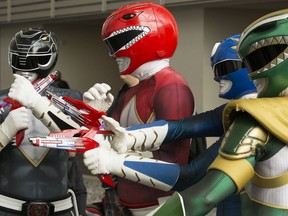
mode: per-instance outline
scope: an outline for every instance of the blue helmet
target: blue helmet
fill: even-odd
[[[239,58],[236,49],[241,35],[234,35],[229,37],[214,45],[211,56],[211,64],[214,74],[214,80],[219,82],[221,88],[221,83],[224,82],[229,83],[225,90],[223,91],[220,90],[219,97],[226,99],[237,99],[247,94],[257,92],[256,88],[252,81],[248,77],[248,71],[246,67],[243,62]]]

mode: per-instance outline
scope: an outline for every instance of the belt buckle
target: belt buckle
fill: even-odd
[[[48,216],[54,213],[54,205],[48,202],[27,202],[22,205],[22,212],[26,214],[24,215],[31,216]]]

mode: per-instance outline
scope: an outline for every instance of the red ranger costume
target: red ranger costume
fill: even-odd
[[[121,91],[113,105],[107,113],[121,123],[121,126],[126,127],[141,123],[146,123],[161,119],[166,119],[175,120],[190,116],[194,113],[194,100],[193,95],[189,87],[184,78],[169,66],[169,58],[172,57],[177,46],[178,36],[178,30],[177,25],[171,13],[163,7],[154,3],[142,2],[127,5],[112,13],[106,20],[103,25],[102,32],[102,37],[110,49],[110,54],[116,61],[119,67],[121,77],[124,76],[132,76],[136,77],[140,80],[139,84]],[[166,192],[148,187],[125,179],[119,178],[117,187],[119,196],[119,202],[130,209],[133,215],[145,215],[158,206],[158,198],[170,196],[171,192]],[[161,160],[182,164],[187,164],[190,144],[190,140],[185,140],[161,146],[157,151],[149,152],[149,156]]]
[[[193,98],[190,90],[184,79],[171,68],[168,66],[157,72],[155,75],[148,79],[142,81],[136,86],[130,88],[120,100],[116,109],[111,112],[111,117],[119,121],[122,126],[126,127],[141,123],[147,123],[155,120],[164,119],[178,119],[192,115],[193,105]],[[153,189],[125,179],[119,178],[118,181],[119,202],[130,208],[141,208],[156,205],[158,204],[157,198],[167,196],[171,193]],[[159,150],[153,152],[153,158],[170,162],[176,162],[182,164],[186,164],[188,160],[189,148],[189,140],[185,140],[161,146]]]

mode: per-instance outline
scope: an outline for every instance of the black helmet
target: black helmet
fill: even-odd
[[[9,54],[8,58],[9,60],[9,64],[12,68],[14,73],[18,71],[30,72],[37,73],[39,78],[43,78],[47,76],[51,71],[54,67],[57,61],[58,53],[58,47],[56,39],[53,32],[48,31],[36,28],[29,28],[20,31],[15,34],[10,43],[9,48]]]

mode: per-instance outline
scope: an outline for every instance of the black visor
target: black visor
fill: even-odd
[[[226,75],[230,73],[232,73],[246,67],[242,61],[232,60],[228,60],[219,63],[214,66],[214,74],[215,78],[217,78]]]
[[[11,64],[14,68],[18,70],[29,71],[37,70],[39,67],[39,65],[45,65],[50,61],[51,57],[51,55],[38,56],[34,56],[22,57],[16,54],[12,53],[11,52],[10,58]]]
[[[111,56],[112,55],[113,55],[120,49],[131,41],[143,32],[142,30],[130,30],[125,32],[124,32],[109,38],[105,40],[104,40],[108,47]]]
[[[277,45],[266,46],[259,49],[253,52],[246,56],[243,60],[248,68],[249,72],[249,73],[254,72],[260,69],[269,63],[285,50],[287,47],[287,45],[285,44],[275,44]]]

